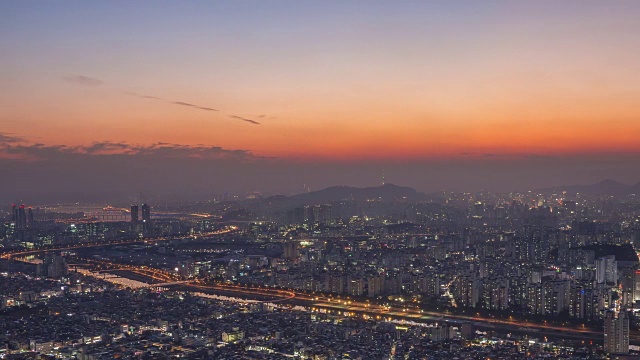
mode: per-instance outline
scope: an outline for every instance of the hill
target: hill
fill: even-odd
[[[560,193],[565,191],[569,194],[574,194],[579,193],[593,195],[605,195],[624,196],[633,193],[640,194],[640,183],[633,185],[626,184],[610,179],[609,179],[590,185],[577,185],[561,186],[537,190],[540,192],[547,193]]]
[[[289,197],[290,201],[300,204],[315,204],[349,200],[354,201],[378,200],[384,202],[389,202],[401,200],[414,201],[425,199],[425,195],[412,188],[400,186],[392,184],[386,184],[381,186],[361,188],[345,186],[336,186],[317,191],[300,194]]]

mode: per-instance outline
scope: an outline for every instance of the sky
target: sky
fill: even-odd
[[[640,182],[640,50],[640,3],[636,1],[278,1],[7,1],[0,2],[0,167],[5,169],[0,184],[0,198],[34,198],[54,193],[70,199],[96,193],[127,196],[137,192],[206,194],[258,190],[267,193],[292,193],[334,185],[372,186],[380,183],[383,170],[388,181],[425,191],[485,189],[499,191],[594,182],[610,178],[629,183]]]

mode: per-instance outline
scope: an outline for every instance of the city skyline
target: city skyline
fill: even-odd
[[[23,198],[30,192],[89,193],[104,191],[124,197],[145,190],[161,195],[184,187],[197,196],[215,192],[297,193],[306,185],[314,190],[335,185],[370,186],[378,184],[384,168],[388,181],[426,191],[524,190],[553,186],[594,183],[609,178],[632,184],[640,181],[639,111],[633,106],[639,92],[638,53],[632,49],[640,30],[635,18],[640,6],[634,2],[439,3],[421,2],[388,3],[280,2],[153,3],[7,2],[1,3],[0,48],[6,56],[0,80],[7,92],[0,100],[0,163],[12,176],[0,182]],[[133,177],[133,190],[118,183]]]
[[[0,359],[51,358],[74,360],[123,359],[512,359],[640,359],[640,109],[636,104],[640,94],[640,1],[455,1],[223,0],[61,1],[0,0],[0,170]]]

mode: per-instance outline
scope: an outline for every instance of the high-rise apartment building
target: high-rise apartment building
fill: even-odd
[[[604,348],[605,352],[610,353],[625,354],[629,352],[629,316],[627,312],[623,310],[618,313],[617,318],[615,312],[611,311],[607,311],[605,315],[604,328]]]
[[[16,204],[13,204],[12,207],[12,223],[17,224],[18,220],[18,210]]]
[[[617,266],[617,262],[614,255],[610,255],[596,259],[596,279],[598,283],[617,284],[618,279]]]
[[[137,224],[139,221],[139,209],[138,205],[133,205],[132,204],[130,213],[131,215],[131,222],[135,224]]]
[[[149,222],[151,218],[151,210],[150,205],[146,204],[142,204],[142,221],[145,222]]]
[[[27,224],[29,228],[33,228],[34,226],[34,216],[33,209],[30,207],[29,206],[27,213]]]

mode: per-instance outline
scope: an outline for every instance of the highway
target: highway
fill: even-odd
[[[317,310],[322,309],[343,314],[347,316],[363,315],[378,320],[403,320],[424,323],[442,322],[456,324],[463,322],[472,322],[479,330],[497,330],[504,332],[526,333],[534,337],[546,337],[601,342],[603,337],[603,332],[581,327],[560,326],[514,320],[497,319],[420,310],[412,308],[393,306],[387,307],[365,302],[327,297],[322,295],[311,295],[306,293],[287,290],[279,290],[266,287],[249,287],[225,284],[204,284],[197,282],[172,287],[177,290],[222,293],[228,296],[232,294],[237,297],[251,299],[257,296],[271,296],[275,300],[305,307],[310,310]],[[631,334],[631,344],[640,344],[640,336],[636,334]]]
[[[200,234],[196,237],[191,236],[179,237],[164,237],[120,240],[115,240],[106,242],[94,241],[72,244],[67,244],[39,249],[23,250],[19,250],[7,252],[0,255],[0,259],[15,259],[31,255],[36,255],[56,251],[72,250],[76,249],[98,247],[120,245],[145,244],[167,241],[177,240],[191,237],[191,238],[196,239],[201,238],[205,239],[211,236],[229,234],[237,231],[237,227],[229,230],[223,230]]]
[[[197,281],[193,281],[189,283],[171,287],[178,290],[194,292],[213,293],[221,293],[228,294],[240,297],[251,298],[258,298],[264,302],[274,303],[281,302],[285,302],[294,299],[297,295],[294,291],[266,288],[245,287],[231,284],[204,284]]]
[[[139,266],[124,264],[110,262],[105,260],[89,259],[83,258],[82,261],[95,267],[104,272],[108,272],[114,270],[125,270],[137,273],[149,279],[149,283],[170,282],[178,280],[178,276],[174,273],[163,270],[145,266]]]

